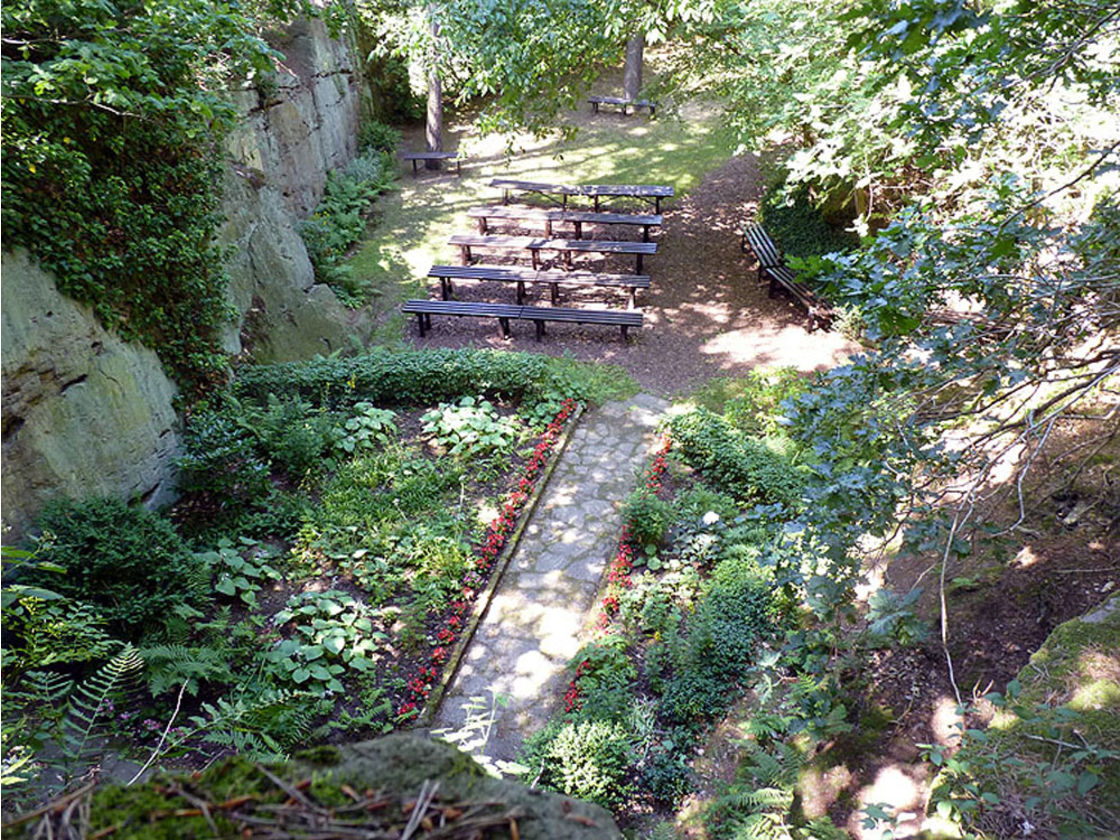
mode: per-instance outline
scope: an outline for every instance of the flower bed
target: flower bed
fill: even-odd
[[[459,639],[466,622],[466,615],[486,584],[489,576],[515,528],[518,517],[534,491],[551,454],[562,434],[565,425],[578,406],[575,400],[567,399],[541,436],[514,490],[507,497],[498,516],[490,525],[477,551],[472,567],[464,574],[460,600],[454,602],[441,628],[429,639],[432,649],[428,663],[420,665],[407,684],[407,697],[398,707],[398,719],[409,720],[418,716],[440,678],[443,667],[451,660],[453,646]]]

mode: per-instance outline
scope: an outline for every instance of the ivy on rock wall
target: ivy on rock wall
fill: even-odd
[[[274,54],[256,33],[251,17],[235,3],[217,4],[201,0],[30,0],[3,5],[3,247],[25,246],[55,275],[63,293],[92,306],[102,322],[128,340],[139,340],[155,349],[181,385],[195,388],[224,375],[225,363],[217,342],[217,328],[228,315],[221,250],[214,243],[220,197],[217,142],[236,114],[224,91],[232,78],[247,80],[268,69]]]

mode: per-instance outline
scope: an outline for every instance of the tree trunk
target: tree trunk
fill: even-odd
[[[437,152],[442,151],[442,84],[439,71],[438,56],[433,58],[427,70],[426,150],[430,152]],[[431,32],[433,43],[438,39],[439,31],[439,25],[432,15]],[[431,160],[424,162],[427,169],[439,169],[441,163],[437,160]]]
[[[644,46],[644,34],[633,35],[627,42],[623,84],[623,94],[626,99],[633,100],[639,97],[642,86],[642,69]]]

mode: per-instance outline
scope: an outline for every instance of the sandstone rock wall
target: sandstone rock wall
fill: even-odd
[[[5,544],[16,540],[46,502],[57,495],[138,497],[155,506],[174,498],[174,463],[179,441],[172,401],[175,391],[153,350],[123,343],[100,327],[91,311],[60,295],[52,278],[23,253],[3,255],[3,395],[2,500]],[[240,315],[222,338],[225,350],[264,362],[306,358],[354,345],[369,336],[369,323],[340,305],[329,287],[316,284],[297,226],[319,202],[329,170],[345,166],[355,156],[362,103],[360,60],[348,45],[330,38],[321,22],[297,22],[275,38],[274,44],[286,57],[272,84],[233,94],[245,117],[227,141],[224,208],[227,220],[219,236],[231,249],[229,299]]]
[[[101,327],[90,309],[59,294],[52,278],[22,251],[3,255],[0,271],[3,281],[0,363],[2,367],[2,499],[5,543],[18,536],[46,501],[58,495],[138,497],[155,506],[171,499],[173,491],[172,470],[178,443],[175,411],[171,408],[176,389],[163,371],[155,352],[138,344],[127,344]]]
[[[328,172],[345,167],[356,154],[358,130],[363,107],[360,63],[347,43],[330,39],[321,21],[297,22],[273,40],[285,57],[272,85],[236,95],[245,118],[226,143],[230,162],[225,180],[224,212],[228,220],[222,236],[232,246],[230,299],[242,317],[224,336],[223,346],[231,353],[247,352],[257,362],[289,361],[347,348],[368,338],[370,322],[341,306],[328,286],[315,284],[312,267],[298,232],[298,224],[319,204]]]

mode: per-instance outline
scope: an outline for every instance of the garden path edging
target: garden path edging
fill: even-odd
[[[503,547],[487,585],[473,606],[470,617],[457,642],[454,650],[443,670],[439,681],[430,694],[423,709],[414,722],[416,728],[429,727],[442,701],[447,688],[455,678],[464,654],[489,606],[504,574],[519,545],[522,536],[540,500],[547,488],[551,477],[584,413],[584,406],[579,404],[569,419],[560,437],[549,455],[547,463],[528,500],[518,516],[518,523]]]

